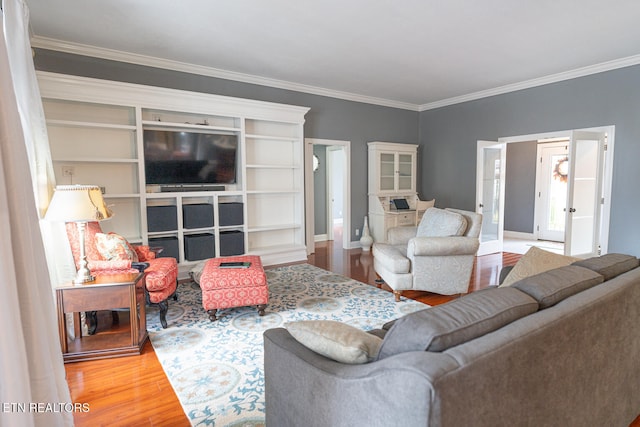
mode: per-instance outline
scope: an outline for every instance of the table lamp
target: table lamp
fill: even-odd
[[[76,222],[78,229],[80,253],[80,260],[79,265],[74,283],[79,284],[94,280],[88,267],[85,249],[85,231],[87,222],[94,221],[100,221],[108,219],[114,215],[104,201],[100,188],[93,185],[61,185],[56,187],[53,197],[45,215],[46,220],[53,221]]]

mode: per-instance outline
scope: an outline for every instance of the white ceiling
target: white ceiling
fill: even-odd
[[[216,76],[397,107],[420,110],[640,63],[640,1],[636,0],[300,0],[113,0],[106,1],[47,0],[26,0],[29,7],[34,46]]]

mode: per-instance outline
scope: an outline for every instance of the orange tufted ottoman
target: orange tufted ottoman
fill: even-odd
[[[231,257],[214,258],[206,261],[200,280],[200,286],[202,290],[202,301],[204,309],[208,312],[211,321],[217,320],[216,313],[218,309],[256,305],[260,316],[263,316],[268,302],[268,290],[266,276],[259,256],[235,256]],[[250,266],[246,268],[221,268],[220,264],[224,262],[249,262]]]

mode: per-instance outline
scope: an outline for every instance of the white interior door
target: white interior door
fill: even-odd
[[[605,141],[605,132],[572,131],[569,158],[569,173],[566,220],[565,254],[573,256],[584,257],[596,256],[599,251],[601,202],[602,198],[602,172],[604,163]]]
[[[504,198],[505,167],[506,159],[506,144],[490,141],[478,141],[477,150],[476,204],[476,211],[483,215],[478,255],[483,255],[491,253],[502,252],[503,248]]]
[[[608,246],[610,219],[615,137],[615,126],[602,126],[580,130],[567,130],[500,138],[501,143],[513,143],[537,140],[557,140],[557,138],[565,138],[570,141],[569,158],[570,158],[567,203],[568,208],[565,214],[565,253],[577,256],[588,256],[588,254],[608,254]],[[596,178],[600,180],[593,186],[593,193],[586,191],[582,194],[580,188],[588,187],[589,177],[587,172],[590,168],[592,174],[596,170]],[[595,226],[595,231],[586,233],[583,237],[579,235],[580,231],[574,231],[582,226],[588,230]],[[574,150],[586,160],[591,162],[591,166],[580,164],[581,160],[573,155]],[[591,203],[591,209],[578,209],[577,202],[583,202],[587,205]],[[576,176],[583,176],[579,181],[572,180],[571,176],[575,171]],[[596,145],[598,148],[597,153],[597,166],[593,156]],[[594,215],[587,215],[588,210],[594,211]],[[576,215],[568,210],[576,208]],[[580,200],[581,195],[585,197],[587,201]],[[577,196],[579,200],[572,200]],[[575,220],[570,222],[569,217]],[[575,166],[570,166],[573,161]],[[574,141],[582,141],[575,144]]]
[[[568,177],[569,164],[568,160],[569,152],[569,140],[559,143],[542,143],[537,145],[538,161],[536,184],[536,196],[535,211],[537,239],[561,242],[565,241],[565,226],[567,199]]]

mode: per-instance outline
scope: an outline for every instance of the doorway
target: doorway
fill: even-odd
[[[326,146],[325,152],[326,164],[326,185],[327,189],[326,194],[326,220],[327,240],[333,241],[338,236],[344,236],[344,185],[345,181],[344,176],[344,150],[342,146],[333,145],[331,146]],[[314,214],[318,213],[318,209],[314,209]]]
[[[548,140],[552,138],[569,140],[568,171],[568,180],[565,219],[565,237],[564,254],[585,257],[608,252],[609,219],[610,215],[614,136],[615,126],[606,126],[581,130],[573,130],[500,138],[495,144],[504,148],[510,143]],[[477,188],[477,209],[480,213],[483,205],[482,182],[481,177],[486,175],[481,157],[481,144],[487,146],[490,142],[478,141],[478,167],[476,184]],[[498,222],[505,222],[498,219],[506,214],[503,209],[497,212]],[[504,188],[504,183],[494,184],[494,188]],[[537,238],[537,232],[529,235]],[[481,250],[483,244],[481,239]]]
[[[349,249],[351,236],[350,199],[350,141],[305,138],[305,223],[307,254],[314,253],[316,240],[330,240],[341,238],[341,245],[343,249]],[[324,233],[317,235],[316,228],[325,228]],[[317,165],[314,171],[314,150],[317,154],[315,158]],[[336,232],[335,224],[338,228],[338,232]]]

